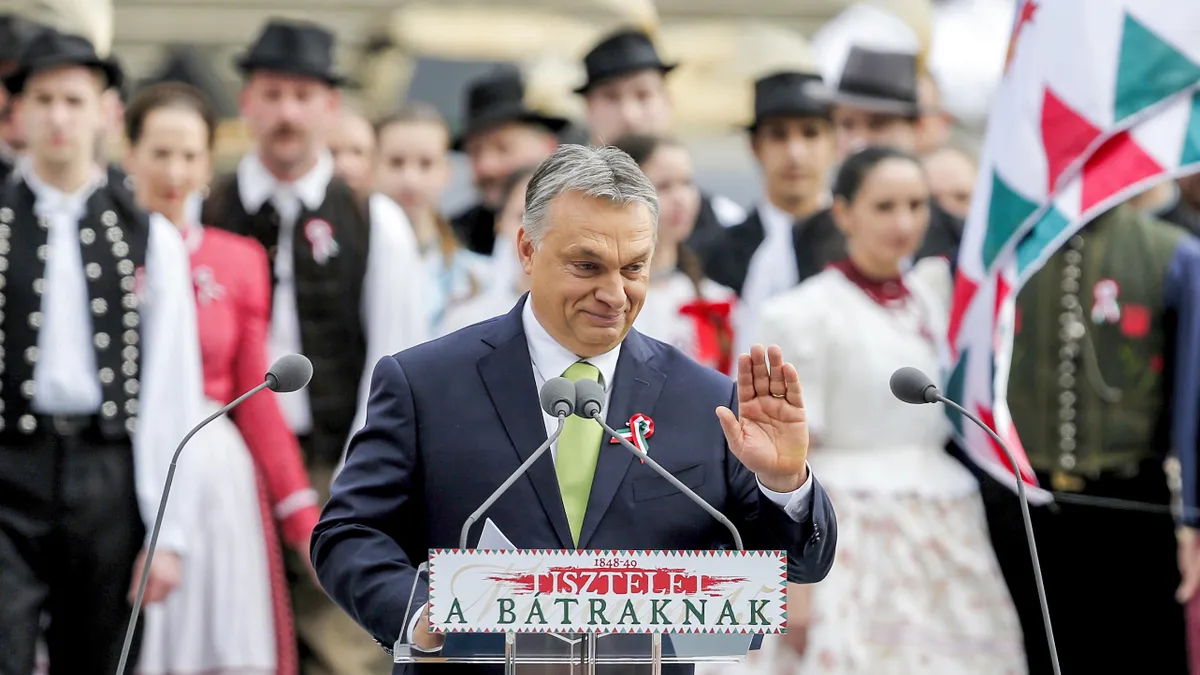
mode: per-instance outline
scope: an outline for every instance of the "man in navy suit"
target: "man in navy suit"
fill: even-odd
[[[510,313],[382,359],[375,368],[365,427],[356,435],[313,538],[312,560],[323,587],[334,600],[385,647],[403,638],[423,652],[441,648],[441,636],[429,633],[422,586],[412,607],[407,606],[416,570],[431,547],[456,548],[462,523],[544,440],[557,423],[539,409],[538,389],[550,377],[594,378],[606,389],[607,423],[620,429],[637,412],[653,418],[649,452],[661,465],[735,522],[748,549],[787,550],[789,582],[814,583],[825,577],[833,562],[837,527],[829,499],[807,468],[808,435],[798,373],[777,348],[757,346],[739,358],[736,384],[670,347],[630,329],[646,297],[657,228],[658,204],[654,188],[627,154],[616,149],[563,145],[541,165],[530,181],[518,250],[532,289]],[[550,458],[540,459],[486,514],[517,547],[555,549],[714,549],[733,545],[728,531],[632,454],[604,440],[595,421],[571,417]]]

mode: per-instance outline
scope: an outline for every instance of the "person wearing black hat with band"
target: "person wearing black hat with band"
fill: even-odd
[[[538,112],[525,104],[525,83],[519,71],[512,66],[501,66],[470,83],[466,96],[466,118],[452,142],[452,149],[468,155],[479,203],[451,218],[451,224],[456,234],[469,250],[484,255],[490,255],[495,245],[495,219],[505,200],[504,187],[509,176],[515,171],[525,166],[538,164],[553,153],[559,142],[557,135],[568,126],[568,120]]]
[[[839,162],[854,151],[870,145],[890,146],[911,153],[918,152],[919,130],[923,116],[919,101],[918,69],[915,54],[873,50],[860,47],[851,47],[837,89],[833,114]],[[916,258],[939,256],[955,261],[964,223],[946,212],[935,202],[932,207],[930,225]],[[833,239],[842,237],[827,210],[806,227]]]
[[[239,98],[242,115],[254,138],[254,150],[242,158],[235,173],[216,179],[204,206],[202,222],[257,239],[268,252],[273,264],[273,292],[268,344],[272,359],[287,353],[305,353],[314,363],[314,378],[306,390],[281,398],[279,403],[302,448],[313,487],[324,500],[351,433],[362,427],[371,373],[378,359],[424,341],[429,333],[423,277],[412,272],[421,268],[416,243],[407,218],[395,203],[380,193],[360,198],[336,173],[325,135],[339,109],[343,77],[333,66],[334,35],[318,24],[272,18],[236,65],[245,78]],[[302,673],[353,675],[388,672],[388,657],[353,621],[334,605],[310,577],[301,559],[293,558],[290,568]]]
[[[826,258],[823,241],[794,241],[794,224],[829,205],[827,177],[834,162],[833,129],[830,120],[831,97],[818,74],[780,72],[759,79],[755,84],[754,120],[748,127],[751,147],[764,175],[765,197],[742,224],[729,228],[699,251],[709,278],[738,292],[740,299],[735,315],[736,354],[754,332],[759,307],[764,300],[797,284],[802,278],[801,270],[812,265],[811,259]]]
[[[51,674],[111,675],[117,666],[146,541],[176,444],[201,417],[202,383],[193,294],[186,248],[171,224],[138,209],[125,190],[113,187],[95,161],[95,145],[105,123],[103,92],[123,79],[115,63],[99,57],[88,40],[47,30],[31,40],[3,84],[14,100],[27,152],[0,193],[0,291],[3,385],[0,389],[0,665],[2,675],[32,674],[43,612],[51,619],[45,635]],[[170,510],[166,511],[148,581],[146,601],[161,602],[181,579],[196,507],[194,488],[185,477],[175,483]],[[187,456],[180,459],[180,475],[188,476]]]
[[[593,146],[608,145],[629,134],[660,136],[670,133],[673,106],[664,79],[678,65],[664,63],[649,35],[637,29],[620,29],[601,40],[583,59],[588,80],[574,91],[585,98],[588,124]],[[745,209],[726,197],[702,193],[699,215],[687,243],[694,248],[701,246],[724,228],[741,223],[747,216]]]

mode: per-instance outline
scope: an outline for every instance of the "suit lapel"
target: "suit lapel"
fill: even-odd
[[[643,337],[632,329],[624,341],[616,370],[606,420],[609,425],[618,430],[626,426],[630,418],[638,412],[653,417],[654,407],[663,387],[666,375],[649,365],[650,352]],[[581,531],[578,549],[586,548],[613,500],[634,458],[627,449],[610,443],[606,434],[603,440]]]
[[[525,301],[524,297],[510,313],[496,321],[496,331],[485,340],[495,350],[478,361],[478,368],[485,386],[520,460],[525,462],[547,438],[527,343],[521,323],[521,313]],[[548,453],[533,464],[526,476],[532,483],[539,500],[563,548],[571,548],[571,537],[552,458]]]

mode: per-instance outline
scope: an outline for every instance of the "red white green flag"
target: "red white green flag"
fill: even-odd
[[[1200,170],[1200,3],[1171,0],[1020,0],[1005,71],[990,111],[977,183],[960,250],[950,322],[946,395],[992,425],[1015,453],[1031,502],[1048,502],[1049,493],[1038,487],[1013,423],[1006,400],[1017,290],[1075,233],[1093,217],[1164,180]],[[950,417],[969,457],[990,473],[1015,489],[1015,473],[991,438],[951,411]]]

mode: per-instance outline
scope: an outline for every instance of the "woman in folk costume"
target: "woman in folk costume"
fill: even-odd
[[[402,207],[412,225],[430,281],[428,303],[430,312],[431,328],[435,328],[447,310],[478,295],[487,284],[491,272],[488,257],[470,251],[459,243],[448,220],[439,212],[438,205],[450,181],[450,131],[435,107],[417,103],[377,123],[378,159],[375,175],[376,187]]]
[[[903,274],[905,262],[920,245],[930,219],[930,190],[918,160],[898,150],[871,147],[847,158],[835,179],[833,216],[848,240],[848,257],[765,304],[756,341],[780,344],[803,378],[808,422],[813,437],[809,463],[827,486],[840,520],[837,564],[823,583],[792,589],[788,633],[776,656],[796,664],[796,673],[1003,675],[1026,672],[1021,627],[990,542],[978,484],[972,473],[943,451],[951,427],[938,406],[914,407],[894,399],[887,384],[896,367],[911,366],[936,373],[952,295],[948,263],[940,258],[925,259]]]
[[[537,166],[529,166],[519,169],[509,176],[503,188],[503,193],[507,196],[495,221],[495,244],[491,258],[492,272],[492,282],[486,291],[447,309],[435,331],[435,335],[441,336],[508,312],[529,289],[528,278],[520,263],[516,246],[517,234],[521,228],[524,215],[526,188]]]
[[[195,526],[196,542],[180,587],[165,603],[148,607],[139,671],[144,675],[295,675],[297,656],[276,521],[286,544],[307,556],[310,536],[318,517],[316,496],[307,479],[296,439],[285,423],[273,393],[264,391],[247,400],[229,417],[219,417],[196,436],[192,452],[205,458],[188,478],[200,482],[202,516]],[[130,146],[126,163],[139,204],[148,211],[160,213],[177,225],[190,252],[206,392],[211,412],[261,382],[266,367],[270,287],[266,253],[256,241],[198,224],[187,217],[187,198],[209,180],[216,118],[201,93],[185,84],[163,83],[143,89],[127,109],[126,124]]]
[[[732,365],[733,337],[731,314],[735,295],[733,291],[705,277],[700,260],[686,243],[695,225],[701,197],[694,179],[694,170],[689,152],[682,144],[668,138],[649,135],[627,135],[614,144],[630,155],[654,185],[660,201],[658,238],[652,263],[649,295],[634,325],[640,332],[673,345],[698,362],[728,374]]]

